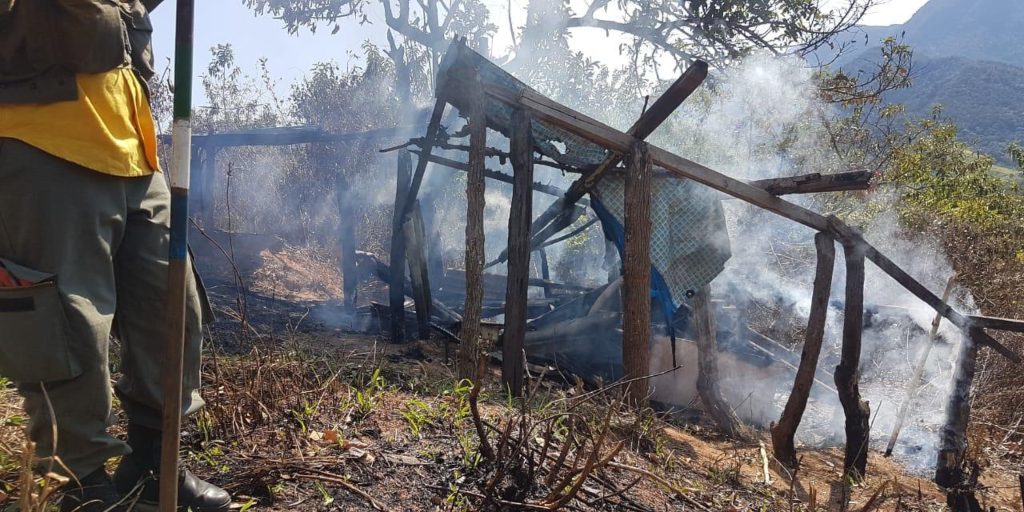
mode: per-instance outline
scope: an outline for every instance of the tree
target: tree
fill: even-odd
[[[639,68],[650,71],[666,56],[679,70],[698,57],[720,67],[755,50],[804,54],[830,43],[833,35],[854,25],[878,0],[840,0],[835,8],[825,8],[816,0],[606,0],[587,0],[582,10],[573,9],[566,0],[529,0],[527,20],[523,27],[509,26],[514,44],[509,55],[511,68],[527,67],[544,43],[581,29],[597,29],[626,36],[631,41],[621,48]],[[473,46],[486,45],[486,40],[497,29],[486,6],[478,0],[418,0],[415,4],[407,0],[244,0],[256,13],[273,15],[282,19],[291,33],[307,27],[313,30],[319,25],[330,25],[336,33],[346,18],[365,24],[371,9],[382,9],[388,29],[435,52],[442,52],[453,34],[465,35]]]

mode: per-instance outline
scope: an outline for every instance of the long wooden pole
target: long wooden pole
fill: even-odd
[[[650,374],[650,319],[651,297],[650,293],[651,271],[650,241],[652,225],[650,211],[652,183],[651,162],[646,143],[639,141],[633,147],[629,157],[629,171],[626,177],[624,197],[624,219],[625,241],[623,255],[624,267],[623,290],[623,343],[622,350],[624,379],[639,379],[630,383],[628,400],[635,405],[644,406],[648,399],[648,382],[644,377]]]
[[[429,324],[431,316],[431,295],[427,264],[425,229],[420,202],[416,200],[404,225],[403,231],[406,242],[406,253],[410,276],[410,280],[417,318],[418,338],[422,340],[428,339],[430,334]]]
[[[933,320],[926,345],[922,350],[915,365],[914,373],[907,385],[907,389],[897,415],[897,419],[884,454],[886,457],[891,456],[906,417],[910,403],[918,386],[931,351],[934,346],[938,331],[941,324],[942,316],[937,313]],[[942,302],[947,302],[951,293],[956,277],[955,272],[949,279],[943,294]]]
[[[409,189],[411,170],[411,157],[407,152],[399,153],[397,167],[396,196],[393,217],[390,257],[389,300],[391,338],[393,343],[403,343],[405,339],[405,292],[404,288],[406,264],[406,239],[403,231],[403,227],[407,219],[402,212]]]
[[[482,356],[479,344],[483,294],[484,238],[483,219],[485,204],[485,187],[484,172],[486,141],[486,100],[477,74],[472,76],[475,86],[470,89],[468,120],[470,135],[470,147],[467,178],[466,250],[465,256],[466,291],[459,353],[458,374],[460,378],[469,379],[475,383],[479,377]]]
[[[167,340],[163,367],[161,373],[163,402],[160,476],[159,485],[159,511],[164,512],[175,512],[177,508],[178,468],[182,406],[183,366],[185,331],[187,252],[188,198],[191,152],[191,119],[194,6],[194,0],[178,0],[176,14],[175,81],[173,113],[171,163],[169,176],[171,192],[171,221],[170,226],[167,311]]]
[[[530,224],[532,217],[533,145],[531,118],[527,112],[519,109],[512,113],[511,140],[510,150],[514,179],[508,227],[508,273],[506,289],[505,324],[502,349],[503,357],[502,380],[511,395],[517,397],[521,395],[524,387],[524,355],[523,350],[526,331],[528,288],[530,261]]]
[[[835,382],[845,417],[846,444],[844,462],[844,474],[859,481],[865,476],[868,455],[870,407],[868,403],[861,399],[859,388],[861,346],[863,332],[865,264],[864,248],[859,244],[843,239],[846,265],[845,308],[844,315],[843,336],[840,362],[834,373]]]
[[[776,459],[790,468],[796,468],[797,462],[794,439],[807,403],[817,370],[817,364],[821,351],[826,322],[835,258],[834,238],[829,233],[819,232],[815,237],[817,262],[811,302],[811,308],[800,361],[793,387],[782,414],[778,423],[771,427],[771,438]]]

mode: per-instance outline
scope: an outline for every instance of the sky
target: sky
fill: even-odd
[[[199,82],[209,61],[210,48],[218,44],[231,43],[235,52],[236,63],[246,72],[255,75],[258,59],[266,56],[272,77],[280,80],[278,93],[286,95],[290,84],[300,78],[317,62],[334,61],[343,66],[352,66],[359,63],[355,53],[366,39],[383,44],[383,16],[370,14],[370,24],[359,25],[351,20],[344,20],[339,34],[331,35],[329,26],[312,34],[304,28],[298,35],[288,34],[282,22],[267,15],[258,16],[239,0],[205,0],[196,2],[195,46],[195,84],[197,106],[205,100]],[[173,58],[174,40],[174,1],[168,0],[152,14],[154,29],[154,48],[158,70],[163,70]],[[887,25],[906,22],[927,0],[887,0],[867,15],[862,23],[870,25]],[[578,37],[597,55],[616,53],[617,42],[605,37],[603,31],[581,31]],[[509,5],[520,18],[528,0],[486,0],[493,12],[504,13]],[[496,49],[507,43],[508,26],[501,26],[493,45]]]

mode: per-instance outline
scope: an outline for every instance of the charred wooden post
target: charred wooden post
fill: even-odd
[[[358,279],[356,267],[356,235],[355,228],[357,224],[349,195],[350,189],[348,181],[340,171],[336,178],[336,200],[339,217],[339,242],[341,257],[341,269],[343,284],[343,304],[346,309],[351,311],[355,309]]]
[[[624,194],[624,227],[625,231],[623,297],[623,366],[625,379],[639,379],[629,385],[629,400],[634,404],[640,406],[646,405],[649,393],[647,380],[642,378],[650,374],[650,325],[651,297],[650,292],[651,270],[650,242],[652,225],[650,213],[651,191],[651,162],[647,144],[639,141],[633,145],[630,154]]]
[[[411,158],[408,153],[400,153],[398,157],[396,191],[396,195],[391,239],[389,293],[391,334],[392,342],[401,343],[405,341],[405,292],[404,288],[406,263],[406,251],[403,227],[406,219],[402,211],[408,192],[411,175]]]
[[[741,423],[721,394],[719,387],[718,354],[715,319],[710,294],[710,285],[706,285],[694,295],[693,302],[694,310],[693,314],[698,348],[698,369],[697,388],[704,408],[723,432],[730,436],[743,437]]]
[[[964,456],[967,446],[967,429],[971,410],[970,395],[977,367],[977,358],[979,347],[977,336],[982,330],[976,328],[968,331],[961,342],[953,384],[946,410],[946,422],[940,433],[940,443],[935,475],[935,482],[942,487],[953,490],[966,479],[963,469]]]
[[[869,425],[870,411],[868,402],[862,400],[859,390],[859,365],[860,361],[864,311],[865,247],[855,240],[843,238],[846,267],[845,304],[841,360],[834,373],[835,383],[845,416],[846,444],[844,462],[844,474],[858,480],[865,476],[868,454],[870,429]]]
[[[796,431],[801,421],[815,377],[824,335],[835,257],[834,238],[826,232],[819,232],[815,237],[817,263],[812,295],[811,308],[800,361],[791,393],[778,423],[771,427],[771,436],[775,458],[789,468],[796,468],[798,464],[794,441]]]
[[[412,289],[412,296],[414,301],[417,320],[418,338],[422,340],[430,338],[431,295],[426,256],[426,249],[425,228],[419,201],[414,201],[409,217],[404,225],[403,230],[406,243],[406,251]]]
[[[502,352],[503,356],[502,381],[513,397],[521,396],[524,384],[524,342],[526,329],[530,250],[530,225],[532,218],[533,144],[530,114],[517,108],[512,114],[510,155],[513,168],[514,179],[508,228],[508,273],[506,290],[505,321]]]
[[[469,105],[468,120],[470,135],[470,149],[468,157],[467,192],[466,248],[465,253],[466,293],[459,351],[458,376],[475,382],[480,376],[480,366],[483,362],[480,340],[480,328],[483,292],[484,242],[483,218],[485,202],[485,185],[484,172],[486,141],[486,99],[477,74],[467,92]]]

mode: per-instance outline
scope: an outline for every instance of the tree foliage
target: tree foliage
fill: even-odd
[[[883,177],[884,183],[892,186],[897,195],[896,206],[903,219],[910,227],[924,229],[936,223],[946,229],[967,229],[1011,244],[1014,258],[1024,249],[1024,197],[1017,182],[994,171],[992,156],[977,153],[957,139],[958,129],[954,123],[937,117],[917,122],[911,129],[919,130],[924,134],[913,142],[897,151],[891,165]]]
[[[513,59],[533,59],[532,46],[578,29],[597,29],[625,36],[630,42],[620,49],[634,61],[650,67],[669,57],[680,69],[697,57],[718,65],[724,65],[753,51],[769,51],[775,53],[806,53],[829,43],[833,35],[855,24],[878,0],[839,0],[829,9],[816,0],[589,0],[580,6],[564,0],[529,0],[527,22],[522,26],[513,26],[511,14],[507,20],[513,41]],[[388,28],[427,48],[442,52],[448,40],[456,34],[467,37],[473,45],[480,45],[498,29],[485,4],[478,0],[344,0],[243,0],[259,14],[271,14],[283,20],[290,32],[328,24],[336,32],[341,30],[341,21],[350,19],[366,24],[373,9],[382,10]]]

